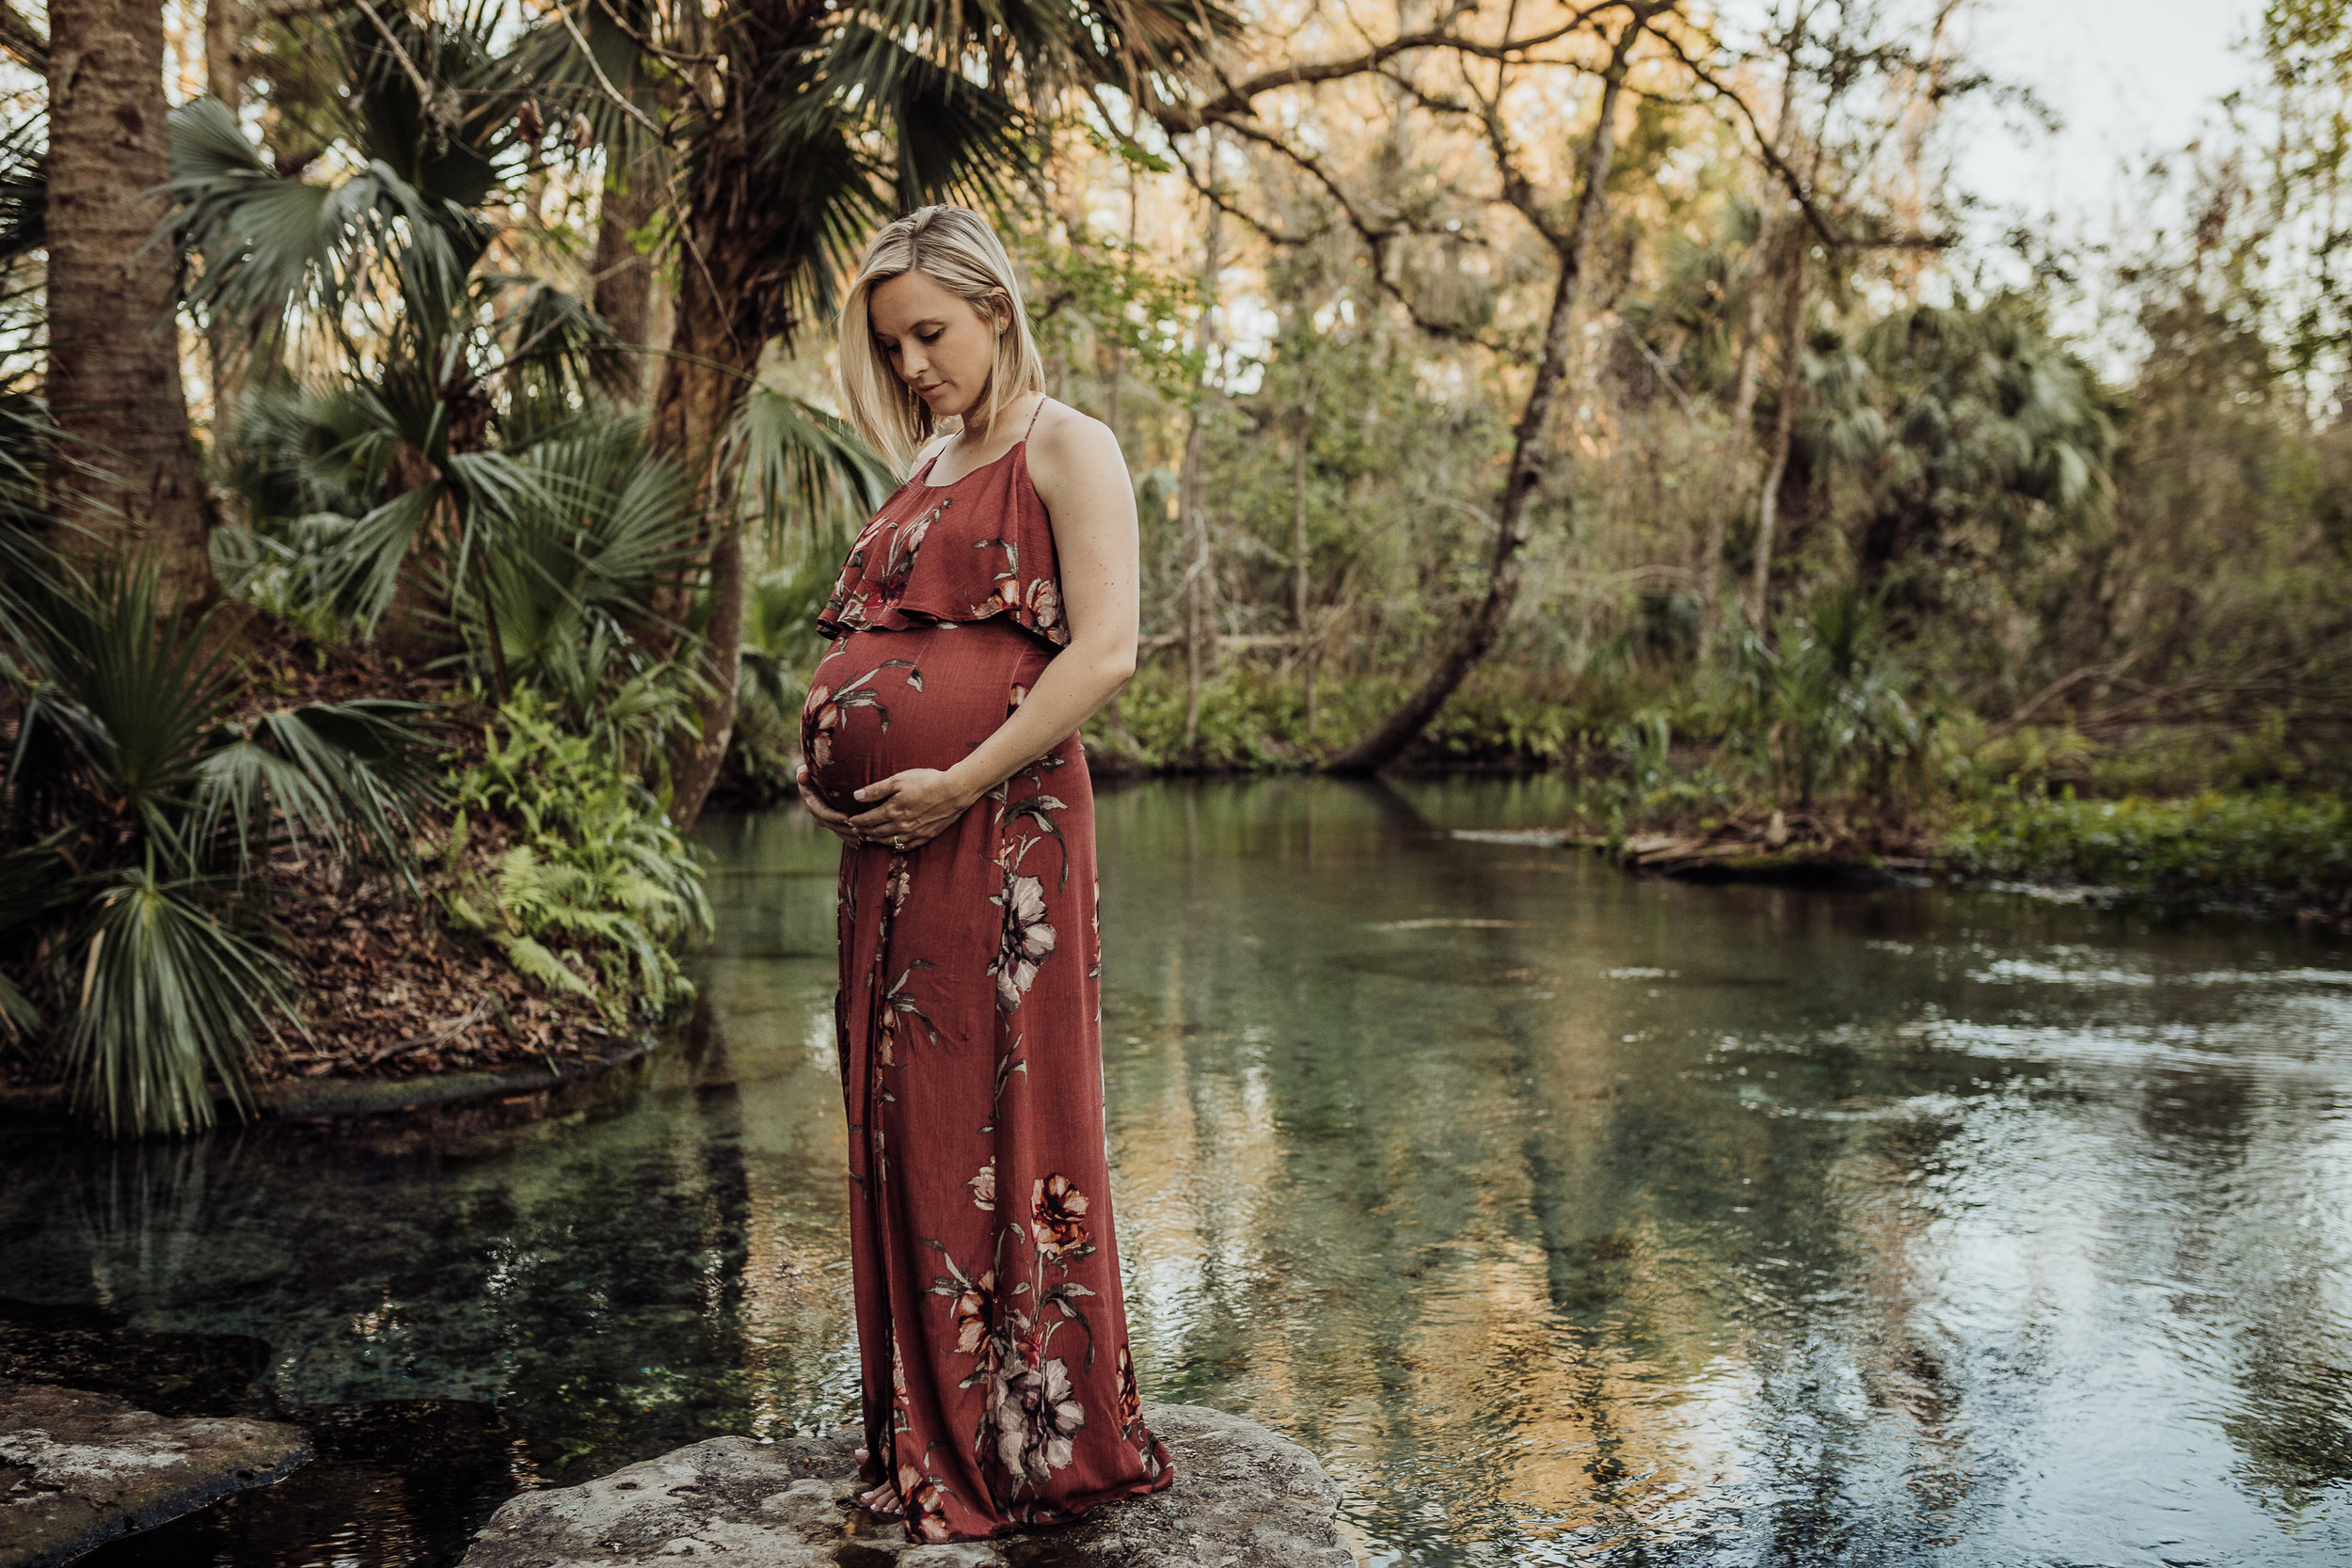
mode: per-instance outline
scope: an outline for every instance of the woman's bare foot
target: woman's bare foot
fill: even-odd
[[[903,1510],[895,1481],[887,1480],[857,1496],[860,1506],[880,1516],[894,1518],[902,1517]],[[862,1469],[868,1460],[870,1451],[866,1446],[859,1446],[853,1451],[855,1460]]]

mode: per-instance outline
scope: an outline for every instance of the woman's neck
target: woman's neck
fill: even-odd
[[[984,447],[992,438],[993,431],[1003,425],[1027,399],[1028,394],[1023,394],[1009,403],[999,405],[995,411],[995,418],[985,422],[977,422],[986,399],[976,404],[974,410],[961,417],[962,421],[958,438],[976,447]]]

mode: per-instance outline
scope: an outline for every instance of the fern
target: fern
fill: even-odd
[[[693,994],[675,954],[679,944],[709,928],[700,854],[671,823],[660,800],[625,768],[611,747],[565,729],[548,700],[523,687],[499,711],[479,762],[452,779],[453,797],[462,810],[450,858],[462,853],[465,808],[499,816],[518,825],[520,836],[485,873],[460,877],[442,903],[453,925],[487,934],[519,974],[544,989],[593,998],[609,1017],[625,1022],[633,1010],[655,1015]]]

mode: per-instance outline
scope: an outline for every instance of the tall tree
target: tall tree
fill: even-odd
[[[168,112],[164,94],[162,10],[154,0],[58,0],[50,8],[47,210],[48,400],[62,439],[52,483],[63,510],[87,541],[152,553],[165,603],[200,603],[214,595],[206,522],[181,377],[172,251],[151,242],[167,206],[156,191],[170,178]]]
[[[1204,677],[1218,647],[1210,613],[1213,582],[1208,494],[1204,467],[1205,418],[1214,404],[1214,375],[1218,367],[1216,350],[1219,343],[1217,278],[1221,264],[1222,214],[1217,203],[1216,136],[1212,129],[1204,151],[1204,185],[1209,197],[1203,230],[1201,307],[1196,325],[1196,346],[1204,365],[1204,377],[1187,420],[1179,500],[1184,566],[1183,604],[1186,689],[1184,743],[1188,752],[1197,744]]]
[[[1804,332],[1806,316],[1809,252],[1814,236],[1800,225],[1792,223],[1783,228],[1788,253],[1782,265],[1783,314],[1779,331],[1784,362],[1774,418],[1772,448],[1757,495],[1756,533],[1746,613],[1750,625],[1760,633],[1769,626],[1770,590],[1781,496],[1794,447],[1798,417],[1806,387]]]
[[[245,40],[249,9],[243,0],[206,0],[204,14],[204,61],[207,93],[235,114],[241,107],[249,65]]]
[[[644,350],[650,341],[655,259],[637,240],[660,211],[660,198],[646,169],[617,173],[609,180],[600,203],[596,243],[592,264],[594,276],[593,308],[624,353]],[[647,378],[641,360],[628,366],[625,375],[615,375],[615,386],[630,403],[643,402]]]

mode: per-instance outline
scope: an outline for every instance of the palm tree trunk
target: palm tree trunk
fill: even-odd
[[[625,347],[626,367],[619,378],[623,396],[630,403],[643,403],[649,378],[644,350],[649,343],[654,269],[652,257],[640,251],[629,237],[652,219],[659,198],[644,170],[626,171],[627,183],[610,182],[602,196],[594,261],[593,308]]]
[[[771,325],[765,318],[768,293],[752,277],[760,262],[755,198],[762,175],[741,122],[732,116],[711,132],[686,213],[672,351],[663,360],[651,415],[654,445],[691,475],[698,506],[713,527],[706,560],[711,606],[703,639],[703,673],[709,684],[699,704],[700,733],[673,754],[671,816],[682,828],[694,822],[724,760],[735,722],[744,620],[742,544],[717,457],[726,428],[751,384]]]
[[[1413,741],[1500,639],[1521,582],[1521,552],[1528,536],[1527,510],[1551,460],[1551,422],[1573,346],[1573,317],[1583,264],[1597,229],[1614,149],[1614,124],[1631,49],[1647,18],[1639,16],[1620,38],[1605,80],[1596,125],[1585,156],[1574,220],[1559,251],[1559,266],[1540,357],[1515,435],[1514,450],[1500,499],[1487,591],[1460,635],[1419,688],[1372,731],[1327,761],[1327,771],[1370,773],[1392,760]]]
[[[235,115],[239,112],[247,77],[245,27],[248,11],[243,0],[207,0],[203,16],[204,59],[207,93]],[[215,452],[229,445],[235,426],[235,388],[246,372],[249,356],[246,341],[234,325],[217,315],[206,323],[207,366],[210,377],[211,437]]]
[[[203,499],[196,468],[180,368],[171,249],[149,245],[166,205],[152,192],[169,178],[160,7],[151,0],[56,0],[50,9],[47,299],[50,339],[47,397],[64,437],[52,479],[64,515],[102,548],[119,544],[151,554],[159,573],[161,603],[196,604],[214,596]]]

